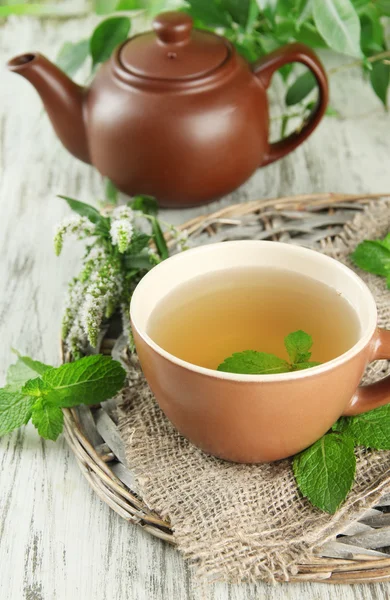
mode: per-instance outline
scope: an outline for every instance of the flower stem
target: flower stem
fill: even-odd
[[[344,64],[332,68],[327,71],[328,75],[332,75],[339,72],[352,68],[356,66],[360,66],[365,62],[358,58],[357,60]],[[387,50],[380,53],[374,55],[366,59],[367,62],[373,63],[386,58],[390,58],[390,50]]]

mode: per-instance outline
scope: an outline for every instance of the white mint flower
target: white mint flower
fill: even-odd
[[[58,225],[56,226],[54,234],[54,242],[55,252],[57,256],[61,253],[62,248],[65,235],[74,235],[81,239],[85,237],[93,235],[95,232],[95,225],[85,217],[70,217],[64,220]]]
[[[176,241],[177,250],[180,252],[188,249],[188,231],[186,230],[181,231],[176,229],[175,229],[173,230],[172,231],[173,235]]]
[[[128,248],[130,244],[133,234],[134,230],[133,226],[130,221],[123,219],[119,219],[111,222],[110,234],[113,245],[117,245],[120,253],[124,253]]]
[[[133,221],[135,216],[133,211],[130,207],[126,206],[118,206],[113,210],[111,214],[111,218],[115,220],[120,219],[126,219],[130,221]]]

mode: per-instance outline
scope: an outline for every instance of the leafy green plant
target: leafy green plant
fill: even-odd
[[[242,374],[262,374],[262,375],[283,373],[307,369],[319,365],[319,362],[310,361],[313,342],[312,337],[301,329],[286,336],[284,343],[291,362],[287,361],[269,353],[248,350],[233,354],[222,362],[218,367],[219,371]]]
[[[332,430],[311,446],[294,457],[293,464],[293,470],[297,484],[301,492],[315,506],[331,514],[335,513],[345,499],[354,482],[356,466],[354,447],[361,446],[377,450],[390,450],[390,406],[388,405],[354,417],[342,417],[333,425]]]
[[[390,290],[390,233],[382,240],[366,240],[359,244],[351,256],[352,261],[360,268],[366,271],[386,278],[387,286]]]
[[[8,369],[6,386],[0,390],[0,436],[10,432],[26,424],[31,420],[41,437],[55,441],[63,429],[64,416],[61,409],[83,404],[91,405],[100,403],[114,396],[123,387],[125,379],[125,371],[119,363],[106,356],[98,355],[85,357],[77,361],[55,368],[17,353],[18,361]]]
[[[121,314],[124,331],[130,336],[128,309],[132,291],[144,274],[160,261],[168,257],[168,249],[157,215],[157,206],[155,200],[148,196],[137,196],[125,206],[106,209],[100,212],[92,206],[71,198],[61,196],[77,215],[66,219],[57,226],[54,239],[55,253],[60,255],[66,236],[73,236],[80,240],[87,240],[82,270],[70,283],[62,327],[62,336],[74,356],[78,358],[84,354],[89,344],[96,346],[103,321],[117,313]],[[185,250],[187,241],[186,232],[179,232],[173,225],[166,224],[176,242],[178,250]]]

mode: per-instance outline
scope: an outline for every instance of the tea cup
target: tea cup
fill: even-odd
[[[234,241],[206,245],[172,256],[155,267],[142,279],[135,290],[131,301],[130,316],[136,348],[144,375],[161,409],[180,433],[205,452],[220,458],[236,462],[253,463],[275,461],[295,454],[309,446],[325,434],[340,416],[353,416],[390,403],[390,377],[366,386],[359,385],[368,364],[374,360],[390,358],[390,331],[377,328],[377,311],[375,301],[369,289],[356,273],[338,261],[316,251],[284,243],[264,241]],[[209,369],[187,362],[171,354],[157,344],[148,334],[148,321],[153,311],[158,309],[159,302],[181,284],[201,275],[229,268],[266,267],[283,268],[305,275],[334,288],[350,303],[356,313],[360,329],[356,343],[344,353],[325,363],[306,370],[266,375],[253,375],[230,373]]]

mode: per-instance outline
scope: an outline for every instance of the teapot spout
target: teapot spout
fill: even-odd
[[[86,163],[90,163],[90,159],[83,113],[83,107],[86,90],[75,83],[57,67],[46,58],[38,53],[27,53],[13,58],[7,63],[8,69],[25,77],[36,89],[42,100],[56,133],[65,147],[75,156]]]

